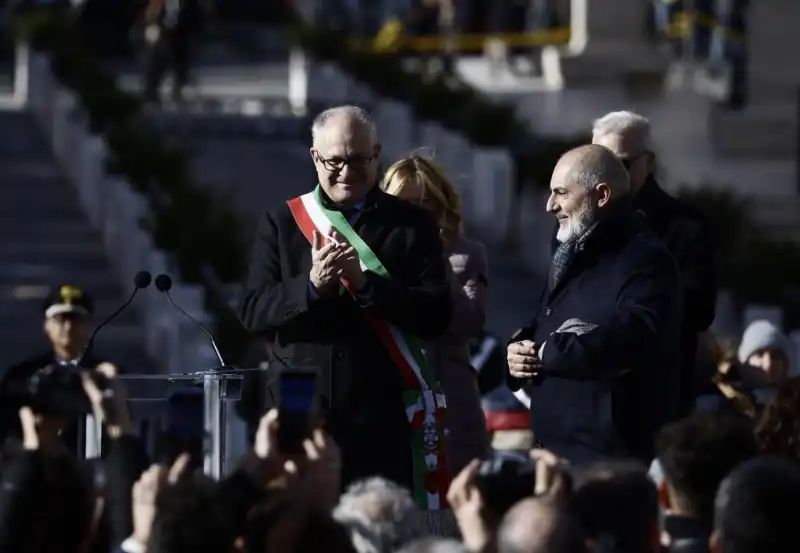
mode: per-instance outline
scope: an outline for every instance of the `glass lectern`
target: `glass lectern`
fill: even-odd
[[[146,445],[154,432],[163,427],[168,398],[181,391],[193,388],[198,390],[202,389],[203,409],[203,464],[205,475],[220,479],[227,472],[226,461],[228,442],[228,416],[229,402],[237,400],[241,397],[242,374],[239,369],[225,368],[197,372],[161,375],[155,374],[126,374],[117,376],[124,383],[134,424]],[[86,458],[99,457],[102,453],[102,426],[91,416],[87,416],[80,443],[84,445],[82,454]]]

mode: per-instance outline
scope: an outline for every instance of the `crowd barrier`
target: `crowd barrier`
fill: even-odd
[[[200,285],[180,284],[176,264],[170,256],[157,249],[144,226],[150,216],[148,202],[135,192],[124,178],[107,173],[108,148],[103,137],[91,132],[78,98],[54,78],[47,57],[21,46],[17,58],[17,79],[27,77],[26,82],[17,84],[16,90],[27,94],[27,106],[44,133],[60,166],[77,191],[80,203],[91,224],[102,235],[107,253],[126,293],[133,292],[133,275],[142,270],[149,270],[154,276],[165,272],[177,277],[171,291],[174,302],[196,319],[206,324],[212,321],[204,306],[204,294]],[[142,375],[143,379],[159,375],[173,386],[181,387],[203,382],[203,378],[190,378],[182,375],[195,373],[217,367],[219,363],[206,335],[173,308],[162,294],[151,287],[139,294],[131,307],[137,311],[145,336],[143,347],[156,368],[156,375]],[[243,424],[233,412],[233,401],[224,402],[225,435],[229,438],[222,465],[242,454],[245,446],[245,433]],[[151,392],[146,403],[134,404],[134,415],[139,425],[157,430],[164,426],[164,408],[167,397],[155,398]],[[87,455],[98,454],[97,428],[92,421],[87,421]],[[167,377],[174,372],[176,378]]]

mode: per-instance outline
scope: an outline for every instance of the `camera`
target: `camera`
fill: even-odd
[[[92,413],[91,403],[83,387],[80,374],[85,373],[89,374],[92,379],[101,391],[108,389],[110,383],[105,375],[89,368],[72,365],[49,365],[36,371],[26,380],[22,384],[19,389],[10,391],[14,401],[44,415],[75,417]]]
[[[477,483],[487,508],[498,516],[504,513],[520,500],[533,496],[535,485],[535,465],[534,460],[524,453],[497,451],[490,458],[482,461],[477,473]]]

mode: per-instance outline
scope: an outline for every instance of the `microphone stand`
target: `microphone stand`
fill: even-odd
[[[204,473],[212,478],[219,479],[225,474],[225,468],[227,437],[227,418],[226,403],[228,399],[228,384],[232,377],[241,378],[240,370],[235,367],[226,364],[217,346],[215,337],[207,328],[174,302],[169,292],[172,286],[172,280],[168,275],[162,274],[155,278],[155,287],[164,294],[171,306],[185,318],[206,334],[219,362],[219,367],[197,373],[202,379],[203,386],[204,460],[203,465]]]
[[[204,458],[203,469],[205,474],[219,480],[225,473],[227,414],[226,409],[228,377],[221,371],[213,371],[203,375],[204,450]]]

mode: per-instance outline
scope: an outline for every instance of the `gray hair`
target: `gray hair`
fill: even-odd
[[[420,513],[408,490],[388,480],[377,477],[373,477],[353,483],[340,498],[339,502],[333,512],[333,518],[349,531],[355,547],[359,553],[392,553],[410,541],[427,536],[420,523],[421,518]]]
[[[611,112],[594,121],[592,131],[594,141],[598,138],[613,134],[622,135],[627,135],[631,137],[646,150],[652,150],[651,137],[651,125],[650,120],[639,114],[629,111],[618,111]]]
[[[469,551],[463,543],[452,539],[435,538],[426,538],[415,541],[401,549],[398,553],[469,553]]]
[[[373,118],[369,112],[363,108],[353,105],[342,105],[333,107],[325,110],[318,114],[314,119],[311,126],[312,144],[316,146],[318,137],[330,120],[343,115],[349,116],[356,120],[367,128],[374,144],[378,144],[377,127]]]

